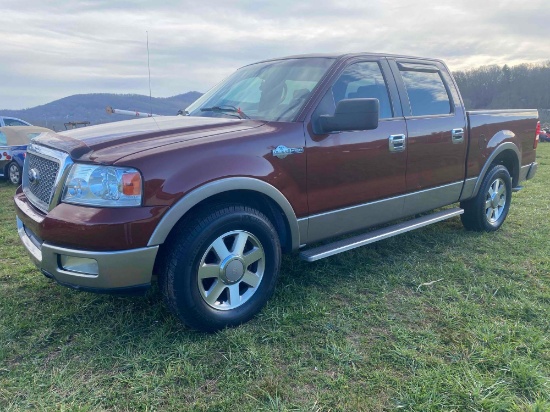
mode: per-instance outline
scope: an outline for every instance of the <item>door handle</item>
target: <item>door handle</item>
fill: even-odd
[[[395,135],[390,135],[389,138],[389,151],[392,152],[401,152],[405,150],[406,146],[406,135],[402,134],[399,134]]]
[[[452,140],[453,143],[456,144],[462,143],[464,140],[464,129],[462,128],[456,128],[451,130]]]

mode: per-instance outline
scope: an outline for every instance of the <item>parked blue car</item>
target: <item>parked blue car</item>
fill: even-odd
[[[51,130],[46,128],[31,126],[8,126],[4,127],[0,127],[0,178],[7,178],[9,182],[15,185],[19,185],[21,180],[23,165],[26,153],[26,149],[31,140],[40,134],[46,132],[51,132]]]

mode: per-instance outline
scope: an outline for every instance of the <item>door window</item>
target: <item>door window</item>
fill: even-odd
[[[360,62],[348,66],[333,85],[331,89],[335,107],[342,99],[365,98],[375,98],[379,100],[380,106],[380,119],[389,118],[394,117],[386,84],[379,65],[375,62]]]
[[[408,95],[412,116],[443,115],[451,113],[451,106],[450,99],[442,79],[438,71],[420,71],[401,68],[401,74]]]
[[[330,115],[334,114],[338,102],[344,99],[363,98],[375,98],[379,100],[379,119],[393,118],[393,113],[386,83],[379,65],[375,62],[361,62],[352,64],[346,68],[335,82],[329,91],[325,95],[317,107],[313,115],[313,125],[314,133],[319,134],[321,131],[318,120],[320,115],[328,114]]]

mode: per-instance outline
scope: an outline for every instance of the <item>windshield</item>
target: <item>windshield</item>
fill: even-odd
[[[305,103],[320,80],[335,60],[330,58],[297,58],[253,64],[240,69],[205,94],[186,109],[188,116],[218,117],[227,116],[272,121],[293,121],[296,116]]]

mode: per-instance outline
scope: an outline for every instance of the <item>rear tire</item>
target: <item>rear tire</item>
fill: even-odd
[[[7,174],[9,182],[17,186],[21,184],[21,169],[19,165],[15,162],[11,162],[8,166],[7,170]]]
[[[492,166],[483,180],[478,193],[475,197],[467,201],[461,202],[460,206],[465,210],[461,217],[462,223],[467,230],[491,232],[500,228],[507,216],[511,202],[512,184],[510,175],[506,167],[499,165]]]
[[[181,222],[167,241],[166,245],[172,244],[166,255],[159,277],[159,284],[164,301],[173,313],[186,325],[192,328],[207,332],[212,332],[225,328],[239,325],[249,320],[261,310],[274,291],[281,263],[281,249],[277,232],[267,217],[257,210],[245,206],[224,204],[214,206],[198,212],[195,216]]]

